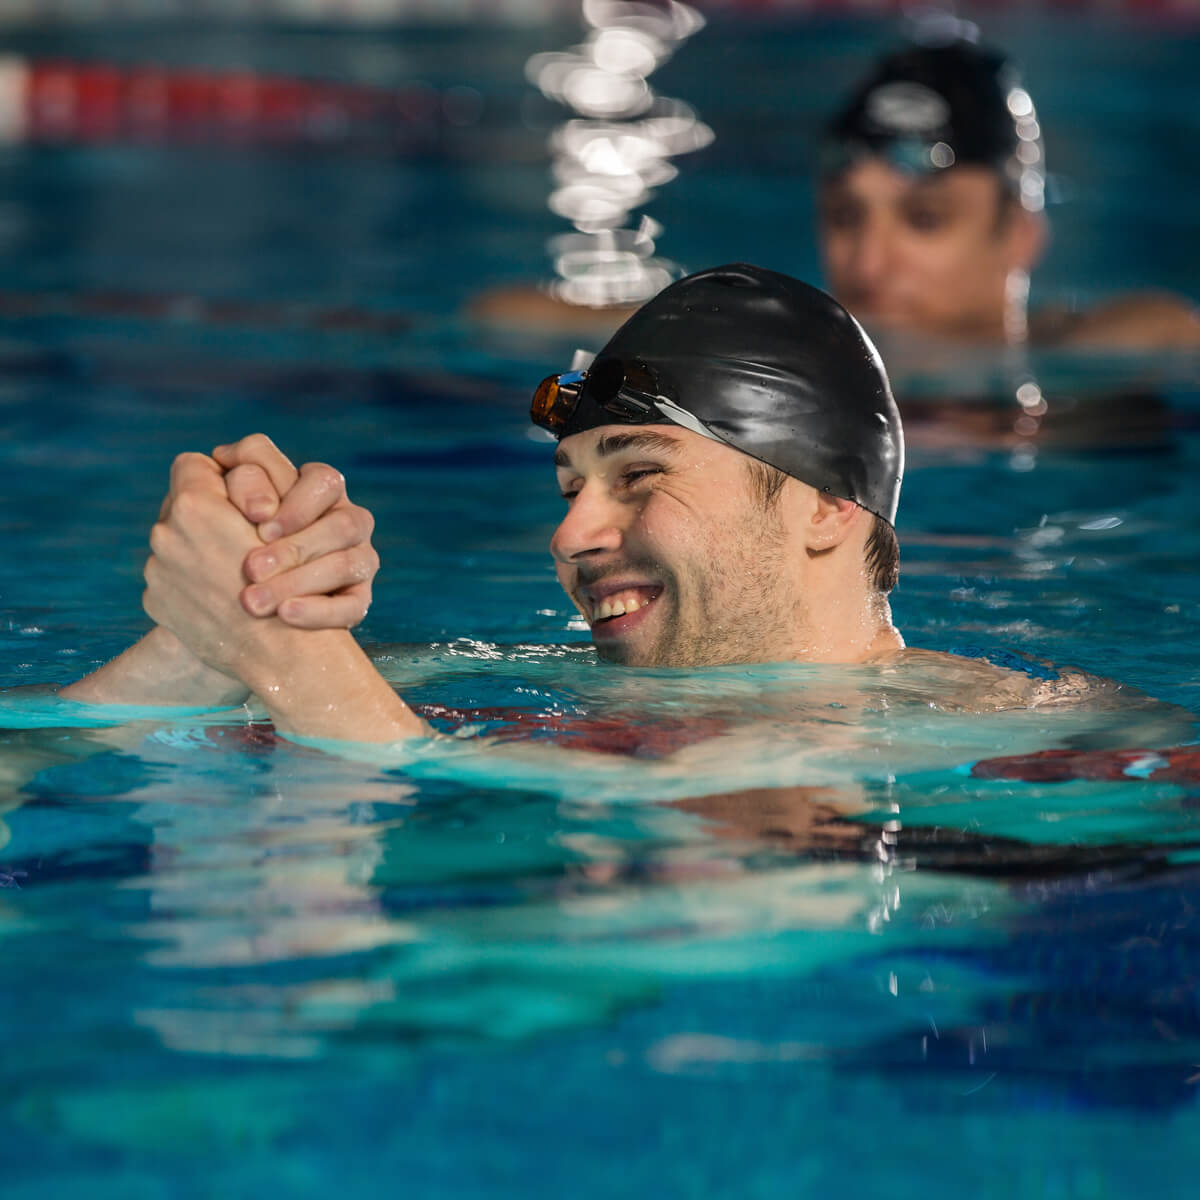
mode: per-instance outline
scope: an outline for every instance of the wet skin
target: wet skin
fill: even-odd
[[[785,519],[778,511],[766,512],[750,484],[746,455],[672,425],[607,426],[563,439],[556,457],[558,483],[569,507],[550,544],[560,582],[591,626],[597,653],[611,661],[634,666],[699,666],[738,662],[781,661],[798,657],[798,630],[805,626],[805,614],[794,555],[789,553]]]
[[[928,176],[906,173],[870,158],[823,182],[819,199],[821,250],[826,278],[835,297],[868,325],[949,337],[1002,341],[1012,332],[1005,327],[1006,289],[1012,271],[1030,271],[1039,254],[1044,234],[1040,218],[1011,203],[1005,205],[996,173],[983,167],[961,166]]]

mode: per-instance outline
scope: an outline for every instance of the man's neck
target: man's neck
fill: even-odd
[[[869,593],[857,603],[825,606],[820,610],[825,616],[807,621],[805,630],[798,640],[793,657],[799,662],[842,664],[863,663],[905,647],[903,638],[892,622],[890,606],[886,597],[878,593]]]

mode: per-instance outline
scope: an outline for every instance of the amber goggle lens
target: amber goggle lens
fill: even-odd
[[[584,377],[584,372],[567,372],[549,376],[539,384],[532,399],[530,413],[533,423],[552,432],[557,432],[566,425],[577,405]]]

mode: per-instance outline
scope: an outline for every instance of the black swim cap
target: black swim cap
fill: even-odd
[[[787,276],[743,263],[708,269],[675,282],[641,307],[612,337],[582,378],[573,410],[554,423],[538,420],[563,437],[608,424],[674,423],[711,436],[818,489],[849,500],[894,524],[903,468],[903,439],[899,416],[879,354],[854,318],[827,294]]]
[[[1021,85],[1016,69],[1000,54],[960,39],[945,44],[906,46],[882,58],[826,129],[820,153],[822,174],[838,173],[862,157],[878,156],[903,169],[923,173],[965,164],[982,165],[998,171],[1029,210],[1040,210],[1044,203],[1044,166],[1040,130],[1031,96]]]

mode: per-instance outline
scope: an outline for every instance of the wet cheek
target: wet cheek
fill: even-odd
[[[659,495],[649,499],[642,506],[630,528],[630,536],[638,538],[646,549],[676,546],[687,539],[689,528],[694,519],[678,499]]]
[[[923,278],[930,281],[945,277],[948,272],[948,266],[938,248],[930,245],[927,241],[915,238],[906,238],[900,245],[900,249],[894,259],[894,267],[907,278],[913,279]]]
[[[980,247],[971,239],[946,234],[941,237],[928,239],[923,255],[914,256],[914,261],[923,262],[926,272],[949,285],[957,283],[960,288],[963,281],[971,279],[979,272],[981,257]]]
[[[942,262],[934,255],[924,256],[915,253],[896,274],[895,282],[898,293],[906,297],[917,311],[937,312],[948,309],[952,311],[961,300],[962,267]]]

